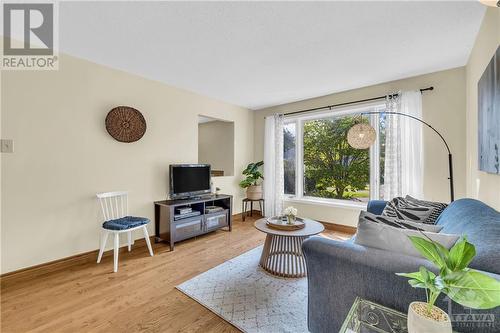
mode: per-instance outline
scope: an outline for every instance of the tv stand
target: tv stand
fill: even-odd
[[[165,242],[169,243],[171,252],[173,251],[175,243],[190,238],[194,237],[224,228],[231,232],[232,226],[232,195],[218,194],[220,195],[212,195],[194,198],[168,200],[158,201],[154,202],[155,210],[155,242]],[[184,206],[189,206],[195,211],[200,211],[200,215],[185,218],[175,219],[175,208]],[[205,213],[205,206],[216,206],[224,208],[220,211],[209,213]]]
[[[183,201],[183,202],[196,200],[200,200],[207,199],[212,200],[212,195],[208,195],[210,196],[202,196],[184,197],[178,198],[170,200],[166,200],[169,201]]]

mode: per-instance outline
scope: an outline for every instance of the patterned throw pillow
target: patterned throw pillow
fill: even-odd
[[[432,218],[437,214],[433,211],[437,210],[437,208],[426,205],[419,204],[411,200],[406,199],[402,197],[397,197],[392,200],[388,202],[381,215],[396,218],[402,220],[407,220],[420,223],[433,224],[435,223],[435,219]],[[439,212],[437,215],[439,216]]]
[[[359,221],[370,221],[370,222],[383,224],[394,227],[404,229],[423,231],[426,231],[436,233],[440,232],[443,227],[436,225],[431,225],[405,220],[401,220],[394,218],[386,216],[376,215],[365,211],[361,211],[359,217]]]
[[[438,202],[427,201],[416,199],[408,195],[404,198],[409,202],[413,202],[421,206],[431,207],[434,208],[434,209],[429,217],[425,223],[431,224],[435,224],[437,220],[440,215],[448,205],[444,203]]]

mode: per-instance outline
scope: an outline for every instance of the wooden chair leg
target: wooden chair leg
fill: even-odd
[[[97,260],[97,263],[100,263],[102,258],[102,257],[106,244],[109,232],[108,231],[104,231],[101,236],[101,241],[100,248]]]
[[[119,246],[119,233],[115,232],[114,235],[114,272],[117,272],[118,268],[118,264]]]
[[[143,229],[145,240],[147,244],[149,251],[150,255],[153,256],[153,252],[150,241],[148,232],[146,226],[143,226]]]
[[[128,242],[128,250],[129,252],[131,251],[132,239],[132,235],[130,230],[127,234]]]

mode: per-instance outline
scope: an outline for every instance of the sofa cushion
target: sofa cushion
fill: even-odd
[[[384,209],[387,204],[387,201],[383,200],[370,200],[367,205],[367,211],[374,214],[379,215],[381,215]]]
[[[418,257],[422,257],[418,251],[416,250],[408,236],[414,236],[425,237],[422,234],[439,243],[448,249],[452,247],[460,237],[459,235],[452,235],[441,233],[436,233],[392,226],[384,223],[374,221],[370,217],[365,218],[366,214],[370,213],[361,212],[354,243],[368,247],[382,249],[397,253]]]
[[[401,197],[397,197],[392,200],[388,202],[381,215],[383,215],[404,220],[408,220],[416,222],[434,224],[435,220],[431,218],[434,214],[434,211],[438,208],[422,205],[414,202]]]
[[[426,222],[427,223],[431,224],[435,224],[437,220],[440,215],[448,205],[444,203],[438,202],[429,201],[421,200],[414,198],[408,195],[406,195],[405,199],[410,202],[414,203],[421,206],[433,208],[432,212],[428,218]]]
[[[433,232],[435,233],[440,232],[443,226],[427,224],[423,223],[415,222],[407,220],[402,220],[386,216],[381,215],[377,215],[369,212],[361,211],[359,216],[359,220],[363,219],[363,220],[389,225],[397,228],[426,231]]]
[[[442,232],[446,233],[463,234],[467,236],[469,242],[475,246],[476,250],[476,256],[469,265],[472,268],[500,274],[500,212],[499,212],[480,201],[472,199],[461,199],[453,202],[445,209],[438,219],[437,224],[443,226]]]

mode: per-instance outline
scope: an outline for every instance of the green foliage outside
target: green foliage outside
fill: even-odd
[[[425,289],[428,303],[427,312],[430,313],[439,295],[443,293],[459,304],[468,307],[476,309],[489,309],[500,306],[500,282],[493,278],[483,273],[471,269],[467,267],[476,254],[474,245],[468,242],[465,236],[461,239],[449,250],[438,243],[433,241],[424,234],[425,237],[409,236],[415,248],[439,270],[438,275],[421,266],[418,272],[408,273],[397,273],[397,275],[409,278],[409,283],[412,287]]]
[[[310,196],[339,199],[369,198],[370,166],[369,149],[360,150],[352,148],[347,141],[347,134],[350,128],[361,119],[352,117],[344,117],[314,120],[304,123],[304,170],[305,182],[304,186],[305,194]],[[362,118],[362,122],[368,123],[368,118]]]
[[[284,130],[284,194],[295,194],[295,162],[296,164],[295,155],[295,126],[293,126],[293,131],[285,125]]]

